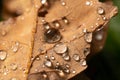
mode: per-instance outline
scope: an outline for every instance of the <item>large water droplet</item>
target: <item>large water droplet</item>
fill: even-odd
[[[2,50],[0,50],[0,60],[2,60],[2,61],[6,59],[7,55],[7,52]]]
[[[53,28],[49,28],[51,29],[46,30],[44,34],[45,36],[45,41],[49,43],[54,43],[60,41],[62,37],[60,33],[57,29]]]
[[[57,44],[56,44],[54,48],[54,51],[58,54],[65,54],[63,53],[67,52],[68,48],[65,44],[61,43]]]
[[[92,33],[91,32],[87,32],[84,37],[85,41],[89,43],[93,42],[92,41]]]

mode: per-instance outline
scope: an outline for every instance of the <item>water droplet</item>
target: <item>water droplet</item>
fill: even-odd
[[[77,71],[73,70],[72,73],[75,74],[76,72]]]
[[[18,67],[18,65],[14,63],[10,65],[12,70],[15,71]]]
[[[74,54],[73,57],[74,60],[76,61],[80,61],[80,56],[78,54]]]
[[[100,32],[96,34],[95,37],[96,40],[101,41],[103,38],[103,33],[100,33]]]
[[[50,60],[46,60],[44,63],[45,66],[49,68],[53,67],[52,66],[52,62]]]
[[[66,3],[62,1],[62,6],[65,6],[66,4]]]
[[[2,30],[1,33],[2,36],[4,36],[8,33],[4,30]]]
[[[86,5],[89,6],[91,5],[91,2],[90,1],[86,1]]]
[[[38,62],[40,59],[39,55],[36,59]]]
[[[84,37],[84,38],[86,42],[91,43],[92,41],[92,32],[87,32]]]
[[[43,4],[46,4],[47,2],[47,0],[41,0],[42,5]]]
[[[60,41],[62,37],[60,33],[57,29],[53,28],[51,28],[45,31],[47,32],[44,33],[45,37],[45,41],[49,43],[54,43]]]
[[[70,73],[70,70],[68,69],[64,69],[64,72],[68,74]]]
[[[90,53],[90,48],[85,48],[84,51],[85,56],[89,55]]]
[[[17,78],[12,78],[9,80],[17,80]]]
[[[55,57],[53,56],[50,57],[52,58],[50,59],[55,60]]]
[[[43,24],[44,28],[46,29],[50,29],[50,25],[48,23],[44,23],[46,24]]]
[[[11,47],[13,48],[11,48],[14,53],[16,53],[17,52],[19,48],[19,44],[21,44],[19,42],[15,42],[15,44]]]
[[[54,21],[53,23],[55,27],[56,28],[60,28],[60,23],[58,21]]]
[[[65,54],[63,53],[67,52],[68,48],[65,44],[61,43],[57,44],[56,44],[54,48],[54,51],[58,54]]]
[[[65,64],[66,69],[67,68],[70,68],[70,65],[69,64]]]
[[[65,17],[62,18],[62,19],[65,24],[69,24],[69,22],[67,18]]]
[[[87,29],[85,27],[83,30],[83,33],[87,33]]]
[[[81,59],[80,61],[80,65],[83,66],[87,66],[86,60],[85,59]]]
[[[65,76],[64,72],[60,70],[59,73],[58,73],[60,77],[64,77]]]
[[[97,10],[97,11],[99,15],[103,15],[105,12],[105,10],[101,7],[100,6]]]
[[[2,50],[0,50],[0,60],[2,60],[2,61],[6,59],[7,55],[7,52]]]
[[[65,53],[65,54],[62,55],[62,56],[65,61],[69,61],[70,60],[70,56],[69,55]]]

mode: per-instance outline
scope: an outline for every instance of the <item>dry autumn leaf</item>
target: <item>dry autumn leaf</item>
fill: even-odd
[[[63,80],[67,80],[71,78],[80,73],[87,68],[87,64],[86,59],[88,55],[92,54],[91,52],[90,54],[91,48],[91,44],[97,46],[95,45],[99,45],[97,49],[93,47],[92,49],[94,52],[99,51],[99,50],[104,43],[104,37],[103,36],[106,31],[105,25],[109,22],[110,18],[114,16],[117,12],[117,8],[111,5],[107,5],[107,3],[102,3],[97,0],[8,0],[4,0],[4,5],[2,13],[3,18],[8,20],[0,22],[0,80]]]

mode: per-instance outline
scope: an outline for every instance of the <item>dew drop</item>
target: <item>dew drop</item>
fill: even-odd
[[[105,12],[105,10],[101,7],[100,6],[97,10],[97,11],[99,15],[103,15]]]
[[[76,61],[80,61],[80,56],[78,54],[74,54],[73,57],[74,60]]]
[[[84,37],[84,38],[86,42],[91,43],[92,41],[92,32],[87,32]]]
[[[42,5],[43,4],[46,4],[47,2],[47,0],[41,0]]]
[[[60,70],[59,73],[58,73],[60,77],[64,77],[65,76],[64,72]]]
[[[65,24],[69,24],[69,22],[67,18],[65,17],[62,18],[62,19]]]
[[[17,78],[12,78],[9,80],[17,80]]]
[[[60,23],[58,21],[54,21],[53,23],[55,27],[56,28],[60,28]]]
[[[89,55],[90,53],[90,48],[85,48],[84,51],[85,56]]]
[[[44,28],[46,29],[50,29],[50,25],[48,23],[44,23],[46,24],[43,24]]]
[[[75,74],[76,72],[77,71],[73,70],[72,73]]]
[[[84,67],[85,66],[87,66],[86,60],[85,59],[81,59],[80,61],[80,65]]]
[[[16,53],[17,52],[19,48],[19,44],[21,44],[19,42],[15,42],[15,44],[11,47],[13,48],[11,48],[14,53]]]
[[[63,53],[67,52],[68,48],[65,44],[61,43],[57,44],[56,44],[54,48],[54,51],[58,54],[65,54]]]
[[[64,72],[68,74],[70,73],[70,70],[68,69],[64,69]]]
[[[46,60],[44,63],[45,66],[49,68],[53,67],[52,66],[52,62],[50,60]]]
[[[89,6],[91,5],[91,2],[90,1],[86,1],[86,5]]]
[[[49,28],[51,29],[46,30],[44,34],[45,36],[45,41],[49,43],[54,43],[60,41],[62,37],[60,33],[57,29],[53,28]]]
[[[0,60],[3,61],[5,60],[7,56],[7,52],[2,50],[0,50]]]
[[[4,30],[2,30],[1,33],[2,36],[4,36],[8,33]]]
[[[18,65],[14,63],[10,65],[12,70],[15,71],[18,67]]]
[[[65,54],[62,55],[62,56],[65,61],[69,61],[70,60],[70,56],[69,55],[65,53]]]

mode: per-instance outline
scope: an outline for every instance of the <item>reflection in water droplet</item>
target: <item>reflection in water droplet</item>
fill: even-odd
[[[92,34],[93,33],[89,32],[85,34],[84,38],[86,42],[91,43],[92,41]]]
[[[49,28],[51,29],[46,30],[44,34],[45,38],[45,41],[49,43],[54,43],[60,41],[62,37],[60,33],[57,29],[53,28]]]
[[[7,55],[7,52],[2,50],[0,50],[0,60],[2,60],[2,61],[6,59]]]
[[[68,48],[65,44],[61,43],[57,44],[56,44],[54,48],[54,51],[58,54],[65,54],[63,53],[67,52]]]

